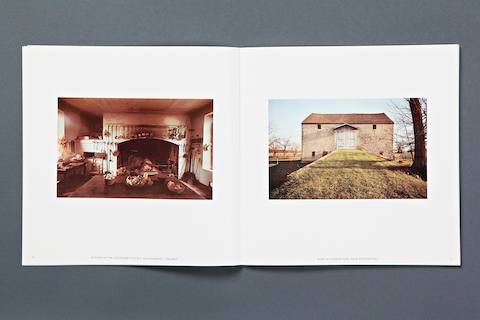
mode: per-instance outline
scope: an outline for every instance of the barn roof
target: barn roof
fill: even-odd
[[[302,121],[302,124],[343,124],[347,123],[352,124],[393,124],[394,122],[384,113],[359,113],[337,114],[324,114],[312,113]]]

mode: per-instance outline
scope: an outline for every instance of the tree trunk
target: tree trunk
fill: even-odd
[[[412,166],[412,170],[426,180],[427,172],[426,144],[424,125],[423,124],[422,110],[420,100],[419,98],[409,98],[409,104],[412,116],[414,135],[415,150],[414,159]]]

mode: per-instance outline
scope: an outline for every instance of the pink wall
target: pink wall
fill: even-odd
[[[101,134],[102,127],[101,126],[101,118],[91,116],[85,113],[83,113],[73,108],[66,104],[62,103],[59,106],[59,110],[62,110],[64,115],[64,127],[65,139],[68,141],[77,139],[77,137],[82,136],[96,134]]]
[[[80,136],[86,135],[90,134],[90,130],[89,119],[74,111],[73,110],[65,109],[64,114],[65,126],[64,124],[65,132],[65,138],[68,140],[73,140]]]

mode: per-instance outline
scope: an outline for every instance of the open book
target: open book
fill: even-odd
[[[23,265],[175,265],[208,266],[235,265],[460,265],[459,186],[459,49],[457,45],[416,46],[232,48],[226,47],[92,47],[28,46],[23,48]]]

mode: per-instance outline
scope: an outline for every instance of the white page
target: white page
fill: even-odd
[[[241,99],[241,126],[242,208],[241,212],[242,264],[254,265],[460,265],[459,194],[459,103],[459,47],[455,45],[434,45],[428,46],[314,47],[266,48],[241,48],[240,59]],[[269,99],[365,99],[410,98],[427,98],[428,104],[428,166],[427,199],[367,199],[335,200],[329,199],[287,200],[269,199],[269,175],[267,166],[269,134]]]
[[[238,50],[233,48],[197,47],[192,48],[178,47],[77,47],[29,46],[23,49],[23,265],[115,264],[140,265],[233,265],[239,263],[238,222],[238,171],[231,168],[239,168],[238,155]],[[56,196],[57,104],[58,97],[96,98],[213,99],[215,146],[213,172],[213,200],[206,200],[72,198],[61,198]]]

